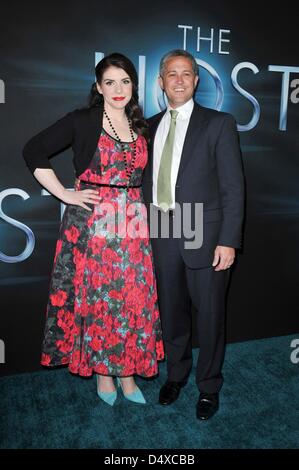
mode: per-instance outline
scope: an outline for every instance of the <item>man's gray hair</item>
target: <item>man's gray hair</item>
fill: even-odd
[[[171,58],[174,57],[184,57],[190,60],[191,64],[192,64],[192,68],[195,75],[199,75],[198,65],[197,64],[195,59],[192,54],[184,50],[180,49],[174,49],[167,53],[161,58],[159,72],[160,76],[163,76],[164,71],[166,62]]]

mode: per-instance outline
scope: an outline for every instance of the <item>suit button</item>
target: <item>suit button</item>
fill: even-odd
[[[178,185],[176,185],[175,188],[178,189],[181,187]]]

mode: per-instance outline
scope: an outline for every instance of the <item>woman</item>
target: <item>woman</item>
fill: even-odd
[[[41,365],[50,366],[68,364],[70,372],[84,376],[97,375],[97,391],[100,398],[110,405],[114,404],[117,394],[113,378],[117,378],[126,398],[137,403],[146,403],[134,380],[135,373],[146,378],[157,374],[157,361],[164,357],[151,250],[147,231],[138,230],[146,225],[145,207],[142,203],[141,182],[142,172],[147,162],[147,127],[138,104],[137,88],[138,84],[137,73],[131,61],[121,54],[115,53],[101,60],[96,67],[96,81],[92,87],[89,108],[73,111],[31,139],[24,148],[24,157],[35,178],[50,192],[66,204],[57,244],[51,281]],[[59,182],[49,162],[50,157],[69,146],[73,147],[76,176],[75,192],[68,190]]]

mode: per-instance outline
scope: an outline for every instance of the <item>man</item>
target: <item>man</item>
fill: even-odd
[[[225,349],[225,299],[230,270],[235,258],[235,249],[240,247],[244,199],[242,164],[235,120],[231,115],[202,107],[192,100],[199,79],[196,61],[192,55],[182,50],[175,50],[166,54],[161,60],[159,82],[168,99],[167,109],[149,119],[151,143],[149,151],[149,163],[144,173],[143,186],[145,202],[152,203],[152,208],[161,213],[167,211],[172,227],[176,216],[178,203],[182,209],[185,203],[203,203],[203,242],[201,248],[191,249],[187,247],[185,235],[165,237],[153,237],[152,242],[158,287],[159,302],[166,353],[168,378],[160,390],[159,401],[161,405],[170,405],[178,398],[181,388],[185,385],[192,366],[191,321],[191,303],[197,308],[195,333],[199,341],[200,350],[196,372],[196,381],[200,392],[196,412],[198,419],[209,419],[219,408],[219,392],[223,383],[223,377],[221,372]]]

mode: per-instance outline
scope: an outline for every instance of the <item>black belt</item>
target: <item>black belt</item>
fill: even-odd
[[[98,183],[93,182],[89,182],[81,180],[79,180],[80,184],[83,183],[87,185],[94,185],[100,187],[108,187],[124,189],[136,188],[140,188],[141,187],[141,183],[140,185],[123,185]]]

